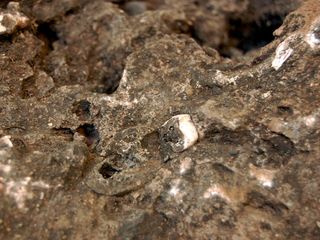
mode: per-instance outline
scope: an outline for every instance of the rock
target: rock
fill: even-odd
[[[15,32],[15,30],[20,29],[27,28],[30,23],[30,22],[29,18],[22,13],[20,11],[20,6],[18,2],[9,2],[7,8],[7,10],[1,11],[0,9],[0,35],[9,35]]]
[[[317,239],[319,235],[319,216],[320,148],[319,19],[320,7],[317,0],[250,1],[220,0],[193,1],[155,0],[146,1],[108,0],[62,0],[40,1],[0,2],[0,102],[0,239],[232,239]]]
[[[130,2],[126,2],[123,8],[127,14],[128,14],[132,16],[140,14],[147,10],[147,7],[145,2],[141,1],[132,1]]]

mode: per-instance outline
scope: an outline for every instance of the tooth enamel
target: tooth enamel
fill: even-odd
[[[182,132],[184,137],[183,139],[184,143],[183,146],[183,150],[184,150],[192,146],[198,139],[198,134],[195,126],[190,116],[191,115],[185,114],[176,116],[178,118],[179,122],[179,128],[181,132]]]
[[[199,136],[196,128],[189,114],[181,114],[173,117],[164,123],[162,126],[164,128],[176,125],[176,131],[179,131],[180,138],[179,141],[175,142],[169,142],[174,152],[181,152],[195,144],[198,139]]]

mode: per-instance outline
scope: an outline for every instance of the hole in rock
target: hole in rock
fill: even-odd
[[[277,113],[280,115],[292,115],[293,113],[293,109],[291,107],[287,106],[278,106],[277,109]]]
[[[79,13],[79,12],[81,9],[79,6],[78,7],[74,7],[66,11],[65,15],[67,16],[71,15],[75,15],[75,14]]]
[[[298,0],[291,1],[287,0],[282,1],[264,0],[250,0],[246,12],[237,16],[230,16],[228,22],[229,27],[228,34],[229,39],[228,41],[229,47],[222,49],[222,54],[232,58],[232,49],[237,49],[244,53],[260,48],[268,44],[274,40],[273,32],[281,26],[286,16],[297,8],[299,4]]]
[[[111,177],[116,173],[120,172],[120,171],[114,168],[108,163],[104,163],[99,170],[99,172],[103,177],[103,178],[107,179]]]
[[[284,17],[285,16],[269,14],[256,21],[250,22],[246,22],[245,20],[237,19],[230,19],[229,26],[230,24],[230,31],[229,33],[230,41],[234,43],[235,47],[245,53],[251,50],[257,49],[262,47],[274,40],[273,32],[280,27],[283,21]]]
[[[42,22],[44,23],[39,23],[37,30],[37,36],[42,40],[43,40],[48,49],[49,50],[53,50],[53,43],[58,40],[59,40],[59,37],[57,32],[54,26],[54,23],[52,22]]]
[[[217,14],[216,17],[213,10],[215,7],[214,0],[212,6],[210,5],[208,0],[202,0],[195,3],[198,8],[203,9],[204,14],[196,18],[189,33],[191,37],[195,39],[200,45],[213,48],[219,51],[222,56],[231,58],[240,56],[247,53],[260,48],[268,44],[274,40],[273,32],[281,26],[286,16],[297,8],[299,4],[300,0],[285,0],[281,1],[267,0],[249,0],[245,10],[237,12],[238,11],[227,13],[225,16]],[[215,24],[215,21],[220,22]],[[241,5],[239,0],[239,6]]]
[[[90,146],[95,143],[97,143],[100,139],[99,133],[94,124],[90,124],[86,123],[87,124],[81,125],[81,126],[77,128],[77,132],[82,135],[86,137],[86,143],[89,147]]]

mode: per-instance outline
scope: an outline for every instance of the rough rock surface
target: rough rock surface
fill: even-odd
[[[0,239],[260,239],[320,239],[320,5],[318,0],[301,1],[217,0],[152,0],[148,1],[64,0],[23,0],[18,3],[2,1],[0,5]],[[182,114],[187,117],[188,123],[167,120]],[[187,137],[192,138],[195,128],[197,143],[186,144]]]

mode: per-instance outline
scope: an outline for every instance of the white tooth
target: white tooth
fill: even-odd
[[[163,127],[164,126],[169,122],[177,122],[178,127],[183,136],[183,137],[179,143],[174,145],[173,143],[171,144],[175,152],[181,152],[190,147],[196,143],[199,137],[198,133],[193,121],[192,120],[190,115],[186,114],[181,114],[173,117],[171,119],[164,123]]]
[[[183,139],[184,143],[183,146],[183,150],[184,150],[190,147],[195,144],[198,139],[198,133],[194,124],[192,120],[190,115],[186,114],[182,114],[180,115],[174,116],[177,117],[179,122],[179,128],[182,133],[184,137]]]

